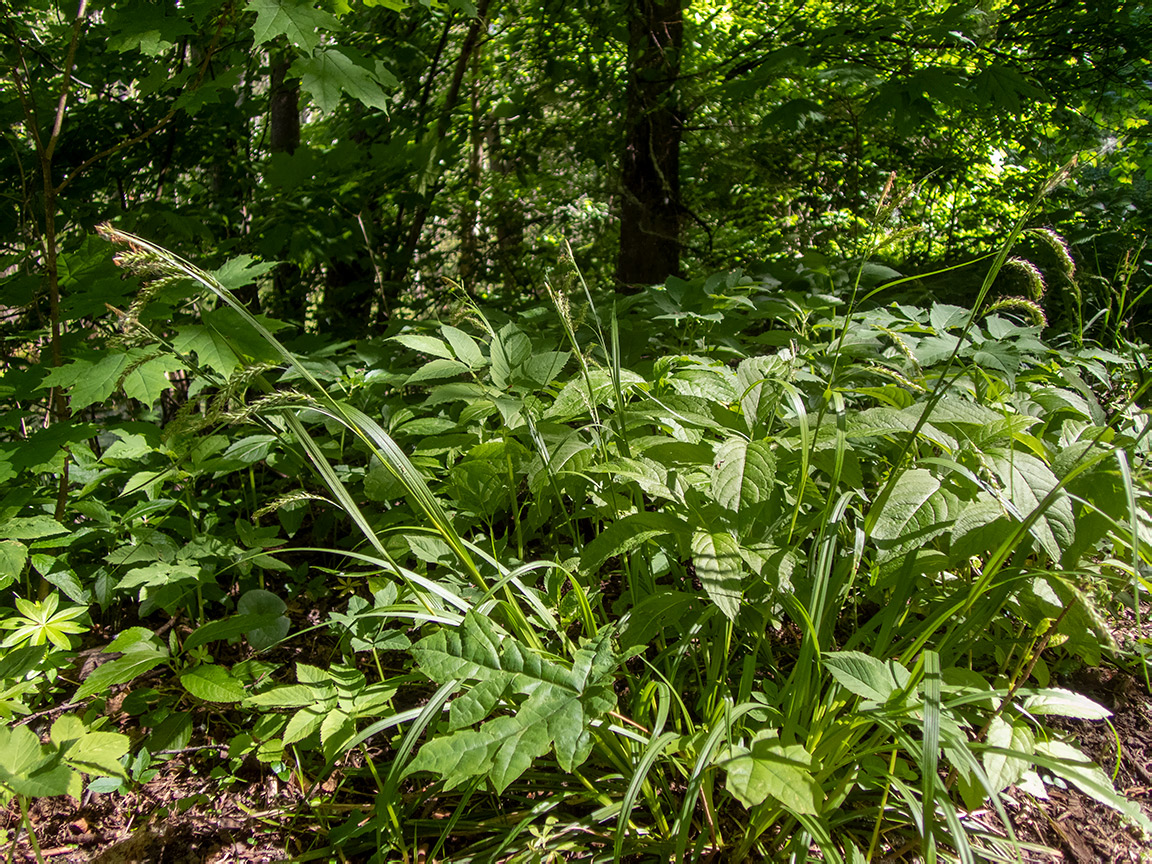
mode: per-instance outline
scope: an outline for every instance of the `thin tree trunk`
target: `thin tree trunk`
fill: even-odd
[[[630,289],[662,281],[680,271],[680,226],[682,209],[680,198],[679,155],[684,119],[677,92],[683,42],[683,12],[681,0],[630,0],[628,75],[624,149],[622,159],[621,227],[617,279]]]

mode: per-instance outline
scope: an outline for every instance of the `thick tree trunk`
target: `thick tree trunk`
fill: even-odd
[[[683,0],[631,0],[630,7],[626,136],[622,161],[621,225],[617,277],[628,288],[661,282],[680,271],[680,221],[681,217],[679,155],[683,124],[677,89],[683,36]]]

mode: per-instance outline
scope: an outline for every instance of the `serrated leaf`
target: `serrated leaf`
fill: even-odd
[[[283,35],[293,44],[309,52],[313,51],[319,43],[324,30],[338,30],[341,26],[339,20],[332,15],[315,7],[313,3],[306,0],[247,0],[246,9],[257,14],[257,19],[253,27],[256,45],[261,45]]]
[[[334,48],[317,51],[312,56],[300,58],[294,62],[291,68],[292,73],[300,76],[301,87],[312,96],[320,110],[327,113],[333,110],[339,102],[341,93],[346,93],[368,107],[387,112],[388,104],[382,81],[372,72],[358,65],[348,55]]]
[[[310,707],[304,707],[295,713],[289,720],[282,735],[282,739],[285,745],[294,743],[307,737],[320,728],[321,724],[327,715],[328,711]]]
[[[12,540],[39,539],[64,533],[68,530],[59,522],[47,515],[38,515],[29,517],[14,517],[4,520],[0,525],[0,537]]]
[[[766,735],[753,742],[751,749],[733,748],[720,756],[719,763],[727,773],[726,788],[747,807],[755,807],[771,797],[780,802],[791,813],[815,815],[820,812],[824,794],[813,776],[814,767],[812,757],[800,744],[785,745],[774,735]]]
[[[468,371],[469,367],[462,362],[452,359],[437,358],[426,363],[408,377],[404,382],[405,386],[455,377]]]
[[[421,334],[400,334],[389,338],[389,341],[397,342],[415,351],[435,357],[451,360],[456,358],[451,348],[443,341],[435,337]]]
[[[247,696],[245,700],[245,706],[264,707],[293,707],[320,706],[328,709],[335,704],[336,694],[335,687],[329,682],[321,683],[303,683],[279,686],[263,692]]]
[[[1024,710],[1032,714],[1041,715],[1054,715],[1089,720],[1105,719],[1113,715],[1110,710],[1085,696],[1062,688],[1052,688],[1032,692],[1024,701]]]
[[[731,511],[740,512],[743,507],[758,504],[766,500],[771,493],[775,472],[775,458],[765,443],[735,438],[724,443],[719,449],[716,456],[716,466],[712,482],[712,494],[717,503]]]
[[[180,675],[180,680],[185,689],[194,696],[205,701],[221,703],[229,703],[241,701],[245,697],[246,692],[241,682],[231,675],[226,668],[216,665],[200,665],[189,670]]]
[[[336,709],[328,712],[321,721],[320,728],[320,734],[325,757],[328,761],[332,761],[347,748],[356,735],[356,724],[349,715],[343,711]]]
[[[77,411],[90,405],[104,403],[115,390],[121,375],[130,362],[127,354],[113,352],[96,363],[77,361],[65,368],[68,372],[60,372],[55,375],[49,374],[41,385],[41,388],[62,383],[66,376],[72,378],[67,386],[72,411]]]
[[[440,329],[445,339],[451,346],[456,358],[463,362],[473,369],[483,366],[487,362],[475,340],[467,333],[453,326],[445,324]]]
[[[1018,512],[1025,518],[1038,508],[1042,500],[1059,484],[1051,469],[1037,457],[1031,454],[1013,450],[994,449],[985,452],[985,462],[996,475],[1001,486]],[[1054,561],[1059,561],[1063,550],[1071,544],[1075,533],[1075,519],[1068,495],[1060,491],[1047,509],[1032,525],[1031,532],[1045,553]]]
[[[611,524],[586,545],[581,555],[581,571],[591,574],[596,571],[608,558],[626,553],[638,547],[651,538],[665,534],[686,534],[690,528],[683,519],[670,513],[643,511],[627,516]]]
[[[949,526],[947,522],[948,510],[946,501],[940,493],[940,483],[927,469],[907,470],[900,476],[873,527],[872,536],[879,550],[877,559],[882,562],[899,557],[911,549],[922,547],[935,537],[945,532]]]
[[[827,652],[822,657],[825,668],[839,684],[852,693],[870,701],[885,702],[894,693],[905,688],[910,678],[908,671],[894,660],[885,662],[864,653],[852,651]]]
[[[590,724],[615,704],[610,674],[616,663],[608,627],[595,640],[576,651],[571,668],[540,656],[499,631],[487,616],[469,613],[459,628],[439,630],[411,649],[422,671],[438,683],[456,679],[492,683],[464,709],[464,717],[478,716],[478,707],[492,705],[491,695],[501,688],[509,697],[518,693],[526,697],[511,715],[501,715],[482,724],[479,729],[462,729],[426,742],[405,773],[427,770],[442,775],[448,789],[479,773],[487,775],[499,793],[526,770],[534,759],[552,750],[564,772],[585,761],[592,748]]]
[[[91,672],[73,697],[74,702],[108,690],[114,686],[130,682],[168,660],[167,652],[162,652],[149,643],[136,643],[127,650],[122,657],[99,666]]]
[[[696,574],[709,597],[729,620],[735,620],[742,597],[742,585],[743,563],[739,544],[729,533],[697,531],[693,537],[691,546]]]
[[[161,394],[172,386],[167,374],[186,368],[177,357],[169,355],[161,355],[133,368],[124,377],[122,384],[123,391],[128,397],[136,399],[145,405],[152,406],[160,398]]]

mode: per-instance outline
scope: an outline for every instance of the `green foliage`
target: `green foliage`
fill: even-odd
[[[1132,564],[1150,554],[1142,535],[1150,511],[1141,413],[1117,392],[1139,386],[1134,362],[1096,347],[1053,347],[1031,321],[944,304],[849,306],[824,293],[825,263],[784,283],[737,272],[650,289],[603,315],[596,296],[552,293],[554,307],[514,319],[473,308],[453,325],[415,322],[387,339],[295,352],[212,275],[143,240],[108,229],[126,249],[117,260],[146,281],[188,279],[216,301],[229,362],[184,340],[189,324],[156,328],[129,349],[196,371],[195,394],[161,436],[145,423],[121,423],[101,454],[77,455],[77,468],[101,479],[77,494],[63,522],[13,510],[7,543],[51,543],[66,551],[51,567],[34,547],[12,559],[71,586],[79,610],[135,606],[140,623],[186,614],[194,626],[163,641],[147,626],[125,627],[71,698],[98,700],[117,687],[147,733],[128,772],[95,783],[114,790],[147,776],[154,759],[191,742],[197,722],[226,706],[251,718],[251,731],[207,730],[230,749],[226,783],[247,756],[282,774],[342,772],[379,795],[377,809],[351,818],[332,841],[387,857],[410,848],[409,826],[431,799],[456,811],[440,842],[451,858],[526,847],[544,815],[624,854],[689,855],[690,837],[735,858],[800,854],[814,842],[829,860],[847,860],[920,839],[943,854],[992,854],[988,838],[954,831],[961,809],[993,804],[1008,786],[1064,779],[1143,825],[1143,818],[1044,718],[1105,719],[1107,709],[1052,683],[1080,662],[1124,661],[1103,623],[1124,597],[1144,594]],[[299,640],[299,604],[350,593],[318,628],[332,659],[280,669],[278,643]],[[489,832],[490,795],[548,805],[515,826]],[[48,647],[65,659],[72,643],[48,636],[3,658],[9,680],[25,674]],[[60,614],[23,599],[8,628],[31,641]],[[48,680],[8,697],[23,712],[55,691]],[[82,538],[99,529],[103,562],[90,569]],[[393,749],[391,764],[376,763],[372,741]]]

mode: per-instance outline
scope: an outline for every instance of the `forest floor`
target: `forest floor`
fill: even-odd
[[[192,748],[161,765],[159,775],[125,795],[89,794],[81,803],[66,797],[36,800],[29,811],[45,864],[266,864],[296,861],[310,848],[326,846],[315,811],[304,805],[298,788],[282,782],[257,762],[242,768],[230,789],[221,795],[218,782],[207,776],[214,766],[226,763],[224,752],[211,748]],[[1152,862],[1152,838],[1143,838],[1116,813],[1073,788],[1048,785],[1046,800],[1038,800],[1014,788],[1004,801],[1019,840],[1049,849],[1049,853],[1032,852],[1027,861],[1078,864]],[[1067,720],[1060,724],[1113,779],[1117,790],[1139,804],[1152,819],[1152,699],[1138,678],[1115,668],[1084,669],[1064,684],[1113,710],[1112,723]],[[19,805],[14,801],[0,815],[0,828],[8,839],[20,834],[13,851],[10,840],[0,851],[4,858],[25,863],[37,860],[21,830]],[[994,810],[968,814],[991,832],[1002,835]],[[1130,626],[1117,628],[1116,636],[1122,643],[1138,636]],[[915,862],[915,852],[883,858],[885,862]],[[337,812],[331,819],[335,825],[346,819]],[[1144,625],[1145,636],[1152,635],[1152,621]]]

